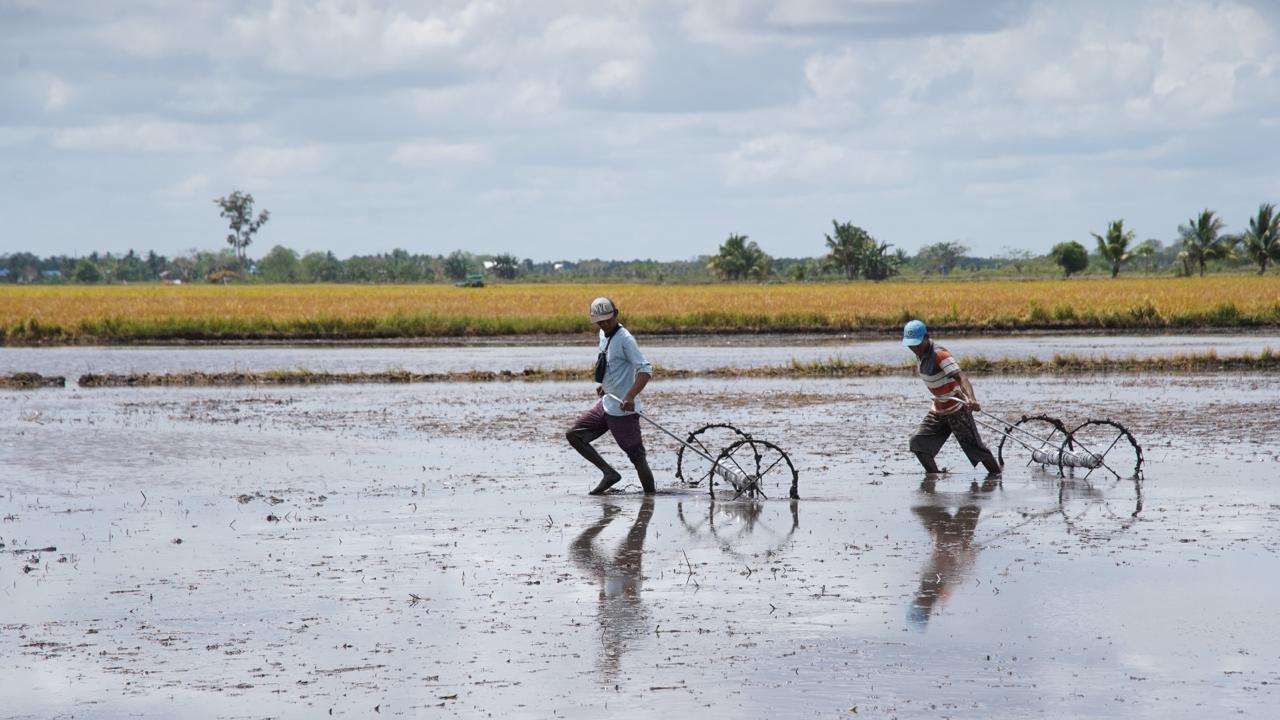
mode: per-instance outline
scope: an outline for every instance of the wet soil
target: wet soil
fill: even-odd
[[[726,420],[788,449],[800,471],[800,501],[711,502],[703,489],[678,487],[673,443],[646,427],[652,464],[665,493],[643,501],[628,471],[623,494],[585,497],[596,477],[563,443],[563,429],[593,401],[589,382],[241,388],[129,388],[43,393],[0,392],[0,450],[7,466],[1,513],[0,717],[297,717],[334,716],[702,717],[1266,717],[1278,698],[1280,643],[1273,608],[1280,599],[1280,415],[1274,412],[1280,377],[1216,375],[982,379],[976,390],[995,415],[1052,412],[1068,420],[1111,416],[1131,427],[1147,453],[1146,482],[1068,478],[1012,461],[1002,485],[989,485],[967,470],[924,486],[904,443],[925,410],[915,379],[656,381],[646,393],[649,412],[675,430]],[[627,460],[606,435],[597,445],[621,469]],[[949,443],[940,462],[960,470],[964,456]]]

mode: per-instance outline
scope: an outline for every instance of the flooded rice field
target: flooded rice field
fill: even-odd
[[[0,393],[0,449],[5,465],[0,547],[0,717],[617,717],[1190,718],[1270,715],[1280,695],[1280,520],[1280,416],[1275,411],[1280,377],[1214,376],[977,379],[987,409],[1004,417],[1047,411],[1071,419],[1111,416],[1131,427],[1147,453],[1146,482],[1066,479],[1013,459],[1000,485],[967,471],[924,485],[905,443],[926,408],[914,379],[654,382],[645,395],[652,415],[679,430],[728,420],[789,450],[801,474],[798,501],[718,502],[675,481],[675,444],[645,427],[661,494],[644,500],[633,481],[617,496],[586,497],[597,476],[564,443],[563,430],[594,398],[586,382],[280,388],[60,390]],[[215,364],[225,349],[112,351],[67,349],[90,358],[202,357]],[[597,445],[622,470],[627,460],[606,436]],[[939,461],[960,470],[964,457],[952,442]]]
[[[396,368],[417,373],[520,370],[528,368],[567,368],[588,366],[595,360],[590,333],[579,338],[541,339],[513,345],[510,340],[459,340],[427,346],[350,344],[337,346],[305,345],[70,347],[46,348],[0,347],[0,374],[29,371],[73,377],[88,373],[153,373],[262,371],[299,368],[328,372],[380,372]],[[879,340],[857,339],[841,336],[787,335],[726,335],[677,338],[642,337],[650,359],[662,367],[695,370],[735,366],[744,368],[783,365],[792,361],[819,362],[831,359],[865,363],[904,364],[911,360],[896,337]],[[1272,334],[1146,335],[1118,336],[1082,335],[1019,335],[947,337],[944,344],[961,356],[972,356],[1052,359],[1055,354],[1119,358],[1218,352],[1223,355],[1256,354],[1266,347],[1280,350],[1280,335]]]

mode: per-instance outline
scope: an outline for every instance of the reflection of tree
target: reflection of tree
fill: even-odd
[[[603,683],[614,682],[620,668],[621,658],[628,640],[645,632],[645,615],[640,596],[644,542],[654,508],[653,498],[644,497],[637,515],[623,540],[611,555],[599,551],[595,545],[596,537],[623,511],[620,506],[607,501],[603,505],[603,516],[580,533],[570,545],[570,559],[600,586],[597,619],[599,623],[603,646],[599,664]]]
[[[933,550],[921,573],[920,585],[913,600],[909,615],[910,623],[922,629],[926,626],[935,609],[950,596],[954,583],[966,575],[976,559],[980,546],[972,542],[981,511],[977,504],[978,496],[976,491],[956,498],[935,494],[933,483],[925,483],[920,489],[933,501],[912,508],[912,512],[920,519],[933,542]],[[948,508],[954,504],[953,499],[963,503],[952,513]],[[983,489],[988,491],[994,487],[984,485]]]

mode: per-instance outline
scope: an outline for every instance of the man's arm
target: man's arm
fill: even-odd
[[[623,399],[622,409],[627,412],[635,411],[634,400],[645,387],[652,376],[652,366],[643,355],[632,337],[628,336],[624,345],[623,350],[629,360],[635,364],[637,369],[633,385]]]
[[[968,399],[968,406],[970,410],[977,411],[981,410],[981,406],[976,399],[976,395],[970,382],[967,376],[962,372],[958,374],[958,379],[965,395]]]
[[[622,409],[627,412],[635,411],[634,400],[647,384],[651,378],[651,373],[642,371],[637,373],[633,385],[623,399]]]

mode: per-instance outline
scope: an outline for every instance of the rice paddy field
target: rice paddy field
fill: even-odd
[[[1280,326],[1280,276],[1213,276],[1205,278],[1141,278],[1015,281],[753,285],[505,284],[475,289],[436,285],[50,286],[0,288],[0,329],[7,344],[202,340],[411,338],[571,333],[586,330],[585,307],[594,296],[606,294],[617,300],[631,329],[647,333],[876,332],[918,316],[935,328],[949,330],[1020,329],[1148,329]]]
[[[565,444],[563,430],[596,398],[589,382],[0,390],[0,448],[8,470],[0,520],[0,580],[6,603],[0,626],[0,717],[9,718],[600,718],[795,718],[1008,720],[1075,718],[1162,720],[1274,717],[1280,694],[1280,637],[1274,611],[1280,600],[1279,375],[1257,374],[981,378],[984,406],[999,417],[1045,413],[1071,423],[1110,417],[1130,428],[1146,452],[1142,481],[1040,467],[1010,442],[1003,481],[986,483],[953,442],[938,457],[952,475],[923,479],[906,440],[928,408],[917,378],[659,380],[644,393],[652,416],[681,434],[709,422],[731,422],[788,450],[799,474],[799,499],[733,500],[680,480],[675,442],[648,426],[644,431],[660,493],[645,499],[620,448],[602,437],[599,451],[626,475],[620,493],[586,496],[600,474]]]

